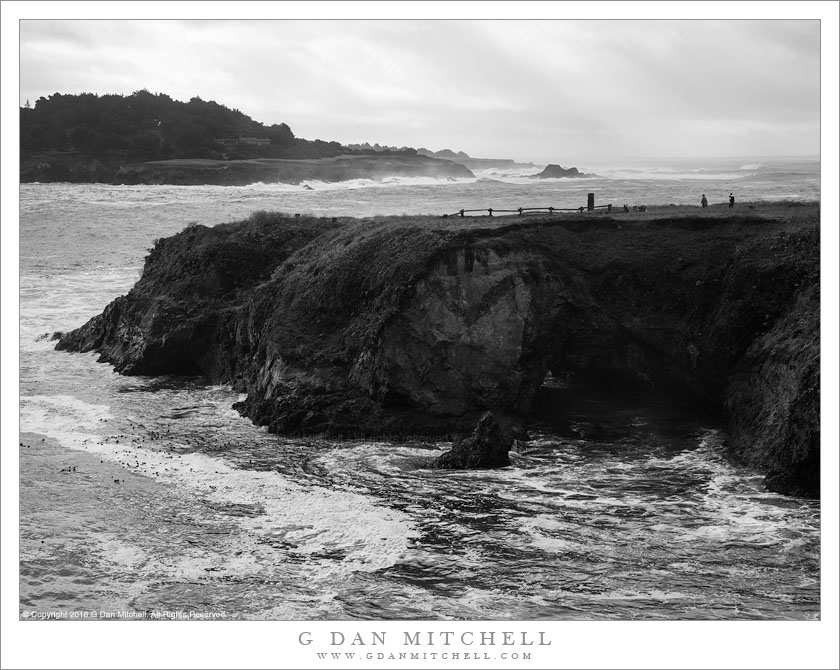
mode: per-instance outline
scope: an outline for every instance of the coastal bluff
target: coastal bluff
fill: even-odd
[[[770,490],[818,498],[820,482],[820,271],[819,203],[757,203],[737,208],[651,207],[646,213],[541,215],[444,219],[430,217],[310,218],[260,212],[241,222],[212,226],[194,225],[155,244],[134,287],[77,330],[56,334],[58,350],[93,352],[123,375],[201,375],[247,394],[238,411],[276,433],[338,435],[469,435],[489,409],[502,420],[527,425],[537,392],[547,375],[670,399],[679,398],[716,413],[726,425],[730,458],[760,470]]]
[[[429,177],[443,179],[473,178],[473,173],[463,165],[442,159],[410,155],[345,155],[317,158],[257,158],[230,160],[187,158],[125,163],[120,161],[97,159],[70,154],[35,157],[23,162],[21,169],[21,182],[34,182],[108,183],[116,185],[206,185],[243,186],[259,182],[298,184],[304,181],[336,182],[357,179],[377,180],[392,177]]]
[[[372,155],[342,155],[334,157],[311,159],[294,159],[260,158],[227,161],[195,159],[156,161],[126,165],[120,168],[112,179],[113,183],[126,184],[216,185],[239,186],[258,182],[298,184],[303,181],[337,182],[358,179],[376,180],[391,177],[426,177],[452,179],[474,177],[473,173],[462,165],[445,160],[420,156]]]

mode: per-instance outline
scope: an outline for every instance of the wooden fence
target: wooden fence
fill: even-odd
[[[452,214],[443,214],[441,218],[446,218],[458,216],[464,217],[468,214],[480,212],[485,212],[492,217],[494,213],[515,214],[521,215],[526,212],[547,212],[551,214],[558,212],[576,211],[581,213],[598,209],[606,209],[608,213],[612,212],[613,204],[595,206],[595,193],[588,193],[587,205],[574,208],[544,207],[521,207],[514,209],[496,209],[492,208],[480,209],[462,209]],[[633,206],[633,211],[646,211],[646,206]],[[623,205],[623,212],[629,212],[630,210],[627,205]]]
[[[575,208],[543,207],[520,207],[516,209],[496,209],[492,208],[480,209],[462,209],[452,214],[442,214],[443,218],[453,217],[457,216],[464,217],[468,214],[479,212],[487,213],[490,216],[501,213],[505,214],[509,213],[521,215],[527,212],[547,212],[551,214],[558,212],[565,212],[576,211],[581,213],[598,209],[605,209],[610,213],[614,207],[611,203],[607,205],[587,207],[583,206]]]

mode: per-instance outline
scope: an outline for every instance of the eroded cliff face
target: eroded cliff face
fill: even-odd
[[[522,365],[523,347],[527,347],[529,330],[541,315],[534,313],[536,288],[523,275],[522,270],[533,258],[526,252],[501,257],[490,249],[460,247],[450,250],[435,262],[426,275],[415,284],[413,297],[409,304],[389,321],[377,338],[376,347],[363,351],[352,368],[349,378],[374,397],[392,396],[413,407],[433,415],[455,416],[487,407],[515,408],[529,372]]]
[[[547,372],[593,379],[666,396],[682,396],[729,419],[732,457],[765,470],[771,488],[803,495],[819,493],[819,241],[817,213],[808,207],[776,210],[773,217],[654,216],[636,222],[602,217],[513,219],[479,223],[397,218],[337,222],[288,219],[187,231],[157,245],[136,288],[77,331],[61,337],[60,348],[98,351],[121,372],[139,374],[197,371],[248,392],[239,410],[276,432],[344,434],[467,434],[486,410],[526,421],[535,393]]]
[[[765,470],[768,489],[792,494],[817,497],[820,484],[820,417],[819,286],[810,286],[797,296],[792,307],[771,325],[768,320],[766,332],[752,342],[729,379],[724,394],[724,401],[730,420],[730,447],[738,459]]]
[[[274,215],[257,214],[247,221],[213,227],[191,226],[175,236],[157,241],[146,261],[142,276],[127,295],[119,297],[83,326],[60,337],[57,348],[75,351],[97,351],[101,362],[111,363],[119,373],[129,375],[202,374],[231,381],[244,373],[240,356],[246,356],[255,343],[247,322],[242,322],[240,315],[248,294],[256,286],[270,278],[272,272],[294,251],[339,224],[329,220],[298,219]]]

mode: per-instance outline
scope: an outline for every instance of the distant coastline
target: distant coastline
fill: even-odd
[[[335,157],[308,159],[253,158],[244,160],[192,159],[174,159],[105,166],[95,159],[81,158],[56,164],[50,160],[21,172],[21,182],[61,182],[84,183],[98,182],[129,185],[216,185],[239,186],[260,182],[297,184],[311,180],[334,182],[355,179],[379,179],[392,176],[448,178],[453,179],[474,177],[473,173],[463,166],[449,161],[418,156],[370,156],[340,155]]]
[[[126,161],[113,157],[88,155],[73,151],[34,154],[21,162],[20,183],[103,183],[117,185],[211,185],[240,186],[258,182],[297,184],[306,181],[340,182],[356,179],[381,179],[389,177],[427,177],[443,179],[475,178],[474,170],[512,170],[533,169],[532,178],[581,178],[598,176],[579,172],[576,167],[564,168],[551,163],[538,173],[539,166],[532,163],[520,163],[510,159],[496,159],[451,157],[445,158],[405,153],[340,154],[335,156],[311,158],[282,158],[258,157],[243,159],[188,157],[146,161]]]
[[[475,169],[538,167],[530,163],[517,163],[513,160],[476,158],[447,149],[436,152],[420,149],[365,144],[345,145],[332,141],[298,139],[285,123],[267,126],[234,109],[196,97],[184,103],[163,94],[140,90],[129,95],[55,94],[20,108],[20,182],[197,185],[245,185],[256,182],[299,184],[304,180],[335,181],[392,177],[471,178]]]
[[[513,170],[533,169],[534,173],[526,176],[536,179],[559,178],[590,178],[598,175],[582,173],[575,167],[564,168],[551,163],[538,173],[539,166],[532,163],[520,163],[510,159],[463,158],[441,158],[418,154],[399,153],[347,154],[316,158],[281,158],[259,157],[232,160],[215,158],[190,157],[145,161],[124,161],[113,157],[88,155],[73,151],[36,154],[21,162],[20,183],[102,183],[116,185],[211,185],[242,186],[258,182],[296,184],[312,180],[327,182],[337,182],[358,179],[381,179],[389,177],[428,177],[442,179],[476,178],[473,170]]]

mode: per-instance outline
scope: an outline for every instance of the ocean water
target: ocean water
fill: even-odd
[[[567,408],[562,429],[539,424],[508,467],[497,471],[441,472],[427,466],[450,445],[439,443],[335,442],[270,435],[233,412],[236,393],[201,379],[121,377],[90,355],[56,352],[48,334],[77,327],[134,284],[153,241],[195,222],[210,225],[236,220],[262,209],[330,216],[451,213],[463,208],[578,207],[595,191],[598,204],[697,204],[703,192],[714,205],[735,192],[738,202],[778,199],[819,200],[819,161],[746,159],[738,161],[662,161],[630,166],[577,166],[600,177],[578,180],[534,180],[526,176],[539,170],[487,171],[470,180],[396,179],[329,184],[198,187],[23,184],[20,190],[20,606],[24,619],[75,609],[113,613],[114,618],[179,618],[185,613],[217,612],[226,619],[329,620],[440,619],[507,620],[817,619],[820,613],[820,503],[766,493],[758,473],[734,466],[723,457],[724,432],[706,418],[670,408],[585,398]]]

